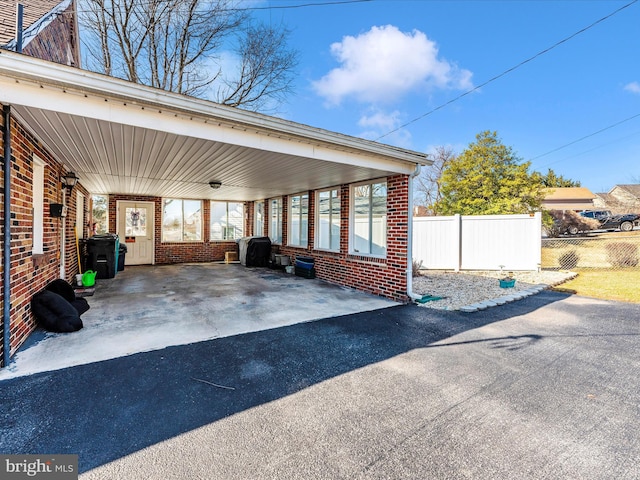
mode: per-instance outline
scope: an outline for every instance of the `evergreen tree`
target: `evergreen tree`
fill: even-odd
[[[542,176],[542,183],[544,187],[551,188],[576,187],[580,187],[581,185],[580,181],[575,181],[556,174],[552,169],[548,169],[547,174]]]
[[[476,135],[476,142],[471,144],[458,156],[450,161],[443,172],[440,185],[441,199],[436,205],[436,212],[441,215],[461,214],[466,215],[493,214],[509,214],[528,213],[539,210],[544,195],[541,176],[538,172],[529,173],[530,162],[522,163],[510,147],[503,145],[496,132],[485,131]]]

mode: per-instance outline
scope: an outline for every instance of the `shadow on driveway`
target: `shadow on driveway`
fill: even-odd
[[[544,292],[519,302],[471,314],[424,309],[413,305],[400,306],[179,346],[114,359],[0,382],[1,432],[0,451],[7,453],[70,453],[79,455],[80,471],[85,472],[181,434],[296,393],[317,384],[417,349],[486,342],[499,349],[521,349],[542,340],[544,335],[533,333],[529,334],[499,335],[494,338],[468,339],[446,343],[449,338],[496,322],[546,309],[568,296],[555,292]],[[558,335],[573,335],[559,329]]]

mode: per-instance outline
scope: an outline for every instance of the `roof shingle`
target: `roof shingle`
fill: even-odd
[[[16,38],[16,14],[17,10],[15,0],[0,0],[0,47],[5,45]],[[59,4],[62,0],[23,0],[24,9],[23,30],[25,30],[42,18]]]

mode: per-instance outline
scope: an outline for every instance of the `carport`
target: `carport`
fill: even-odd
[[[411,294],[411,245],[412,179],[428,161],[426,154],[411,151],[164,91],[6,51],[0,49],[0,99],[6,118],[14,118],[10,136],[3,137],[5,148],[16,136],[46,152],[45,204],[65,202],[65,192],[59,182],[59,171],[76,173],[80,180],[77,189],[86,195],[101,194],[109,196],[110,223],[115,216],[116,202],[134,200],[154,205],[154,264],[178,263],[186,261],[171,249],[191,250],[195,244],[173,244],[160,241],[161,203],[166,198],[202,200],[206,216],[208,201],[245,202],[245,225],[252,226],[253,203],[276,198],[282,199],[282,216],[285,227],[288,213],[287,199],[302,193],[309,196],[309,242],[305,245],[289,245],[284,230],[281,254],[315,256],[319,278],[395,300],[407,301]],[[12,322],[30,323],[29,298],[56,274],[70,279],[77,269],[74,229],[86,230],[86,223],[75,221],[83,207],[68,197],[70,215],[59,223],[46,212],[48,250],[38,259],[10,253],[6,247],[4,263],[21,272],[19,283],[5,281],[5,307],[13,303],[13,312],[4,311],[4,350],[8,352]],[[355,230],[351,195],[359,185],[384,182],[386,205],[382,226],[386,236],[385,255],[363,255],[350,244]],[[338,250],[326,252],[314,245],[314,197],[319,191],[336,188],[340,196],[340,238]],[[25,201],[19,205],[20,218],[13,223],[27,233],[19,239],[29,253],[33,205],[28,203],[35,154],[22,149],[8,181],[24,189]],[[205,252],[199,262],[220,260],[220,248],[207,236],[197,246]],[[17,207],[8,204],[10,196],[5,194],[4,212]],[[12,350],[21,344],[22,338],[11,343]],[[12,287],[21,292],[19,299],[11,291]],[[44,265],[47,274],[37,273]],[[46,165],[49,157],[55,168]],[[161,248],[164,258],[157,259]],[[39,275],[38,282],[28,280]]]

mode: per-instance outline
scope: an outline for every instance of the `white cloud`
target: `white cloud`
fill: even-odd
[[[640,94],[640,83],[636,81],[635,81],[625,85],[624,90],[631,92],[631,93]]]
[[[402,120],[400,111],[394,111],[389,113],[376,109],[369,114],[365,114],[358,121],[359,126],[366,130],[359,132],[360,137],[372,140],[376,140],[383,135],[382,142],[405,148],[412,148],[412,138],[410,132],[405,129],[400,129],[396,131],[401,125]]]
[[[470,71],[462,69],[438,56],[438,46],[423,33],[417,30],[408,33],[402,32],[394,25],[375,27],[357,37],[347,36],[340,41],[331,45],[331,52],[341,65],[332,70],[320,80],[313,82],[314,90],[332,104],[338,104],[347,97],[353,97],[359,101],[373,103],[386,103],[396,100],[411,91],[444,88],[467,89],[472,87]]]

